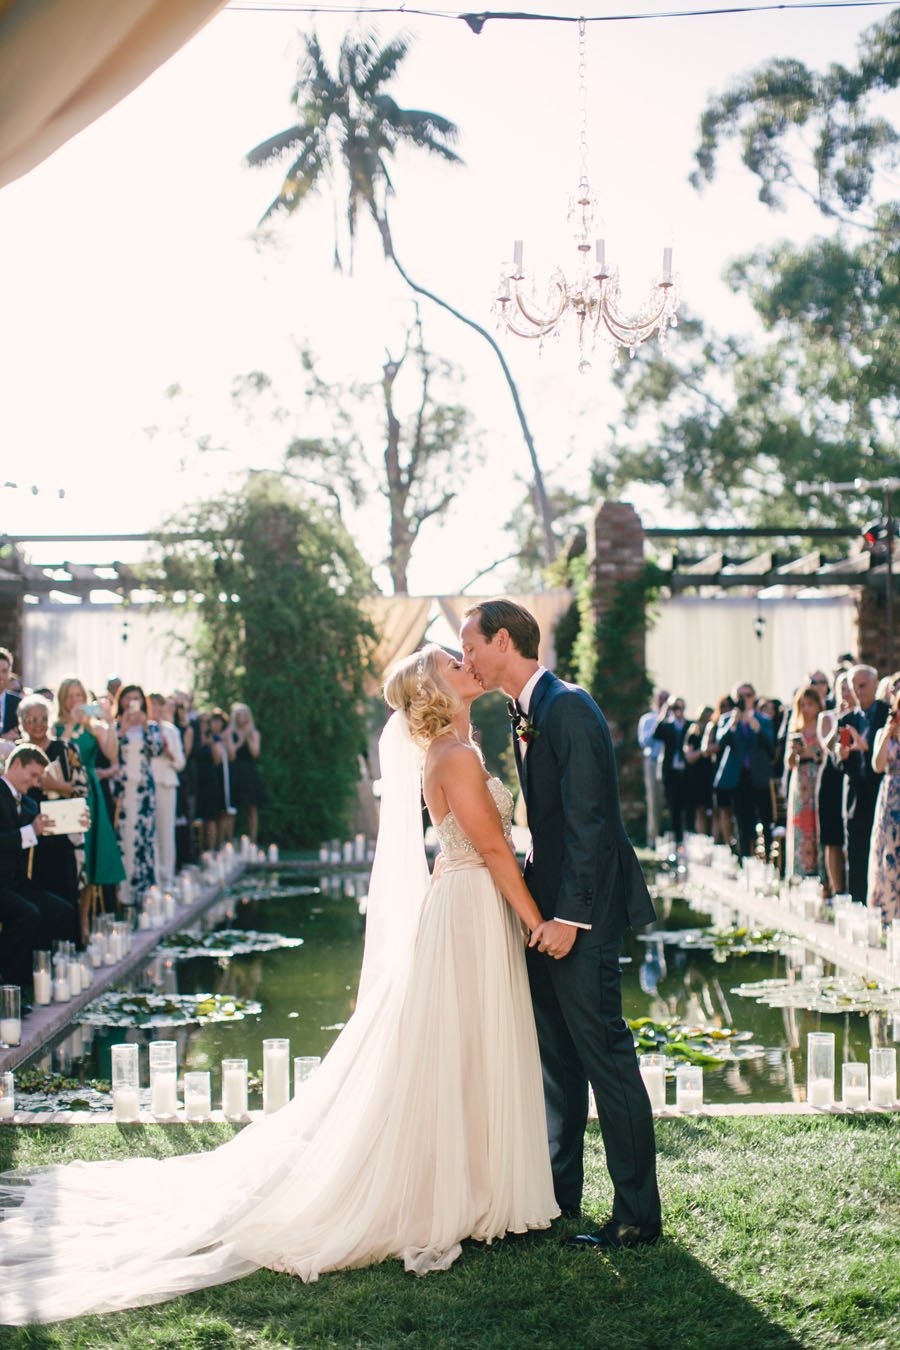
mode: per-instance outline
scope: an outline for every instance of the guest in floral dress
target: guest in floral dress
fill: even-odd
[[[876,733],[873,748],[873,770],[883,775],[876,803],[869,857],[867,900],[869,907],[880,908],[885,923],[900,917],[900,691],[895,684],[890,716],[885,725]]]
[[[115,786],[117,817],[117,830],[127,876],[120,890],[120,901],[125,904],[138,904],[147,890],[156,883],[155,848],[156,794],[150,760],[163,753],[164,743],[158,724],[149,719],[147,701],[142,689],[136,685],[125,685],[119,691],[116,704],[120,767]]]
[[[820,874],[817,804],[818,780],[822,757],[817,728],[818,718],[824,707],[824,700],[817,686],[809,685],[799,691],[796,699],[788,739],[786,764],[790,777],[787,799],[787,837],[785,875],[799,877],[816,876]]]

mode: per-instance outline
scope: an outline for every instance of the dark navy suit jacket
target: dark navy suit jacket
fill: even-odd
[[[586,691],[547,672],[539,679],[531,698],[528,719],[536,729],[523,758],[519,746],[517,755],[532,840],[532,854],[526,863],[525,879],[543,916],[591,925],[590,941],[605,944],[619,940],[628,926],[644,926],[656,917],[644,877],[622,821],[614,753],[608,726],[597,704]]]

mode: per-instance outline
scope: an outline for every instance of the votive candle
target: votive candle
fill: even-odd
[[[290,1045],[288,1038],[272,1038],[263,1040],[264,1073],[263,1078],[263,1104],[265,1113],[269,1114],[281,1109],[288,1102],[290,1095],[289,1079],[290,1071],[289,1055]]]
[[[868,1067],[865,1063],[845,1062],[842,1066],[842,1101],[845,1108],[857,1110],[864,1109],[869,1105]]]
[[[222,1111],[228,1120],[242,1120],[248,1116],[248,1063],[246,1059],[227,1058],[222,1060]]]
[[[209,1070],[184,1073],[184,1100],[186,1117],[191,1120],[198,1120],[207,1119],[211,1112],[211,1087]]]
[[[879,1048],[871,1048],[869,1053],[870,1071],[870,1098],[873,1106],[890,1107],[897,1101],[897,1052],[895,1047]]]
[[[640,1056],[640,1071],[650,1102],[652,1110],[656,1112],[664,1110],[666,1103],[666,1060],[664,1055],[658,1054],[646,1054]]]
[[[52,999],[52,981],[50,953],[46,951],[34,951],[33,956],[33,981],[34,1001],[35,1005],[45,1006],[50,1004]]]

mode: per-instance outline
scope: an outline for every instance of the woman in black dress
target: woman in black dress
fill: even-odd
[[[208,850],[213,850],[217,847],[219,821],[225,809],[224,785],[221,768],[222,758],[221,743],[215,740],[212,733],[210,713],[201,712],[197,718],[192,757],[195,768],[196,800],[195,806],[196,816],[202,827],[203,847]]]
[[[831,752],[838,719],[855,705],[847,671],[839,670],[834,677],[833,696],[827,698],[825,708],[817,718],[817,732],[820,745],[824,753],[817,791],[817,806],[819,822],[819,840],[824,856],[827,883],[831,895],[843,893],[845,886],[845,828],[843,816],[843,786],[844,776],[837,767]],[[825,696],[827,689],[827,677],[817,670],[809,678],[809,683]]]
[[[265,791],[257,763],[261,747],[261,738],[249,706],[243,703],[234,703],[231,708],[231,718],[229,731],[234,749],[233,776],[233,804],[246,818],[248,835],[253,843],[257,843],[259,807],[265,802]]]

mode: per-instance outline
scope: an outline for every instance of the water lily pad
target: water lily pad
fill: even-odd
[[[766,1052],[764,1047],[752,1043],[752,1034],[747,1031],[740,1032],[730,1028],[697,1026],[672,1019],[657,1021],[650,1018],[638,1018],[629,1022],[638,1052],[665,1054],[668,1058],[667,1071],[673,1074],[676,1061],[698,1065],[717,1066],[729,1062],[762,1057]]]
[[[229,959],[235,956],[303,946],[304,939],[299,937],[287,937],[281,934],[227,929],[222,929],[204,934],[185,932],[173,934],[163,940],[159,947],[170,957],[176,960],[187,960],[197,957],[214,957],[220,959]]]
[[[773,1007],[795,1007],[810,1011],[830,1013],[856,1012],[866,1014],[876,1012],[893,1012],[900,1009],[900,990],[863,977],[825,975],[817,977],[786,979],[771,979],[741,985],[730,991],[740,996],[754,998],[758,1003]]]
[[[84,1024],[99,1026],[129,1026],[143,1029],[161,1026],[172,1026],[242,1020],[246,1016],[258,1015],[262,1010],[262,1004],[252,1000],[243,1000],[221,994],[166,994],[119,992],[109,992],[87,1005],[78,1020]]]

